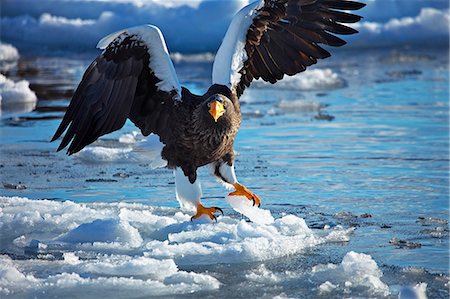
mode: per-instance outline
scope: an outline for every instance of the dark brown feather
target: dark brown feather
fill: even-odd
[[[341,34],[346,35],[355,33],[358,31],[339,23],[353,23],[359,21],[361,17],[351,13],[340,11],[341,10],[357,10],[365,6],[365,4],[353,1],[341,0],[286,0],[282,1],[266,0],[263,7],[259,10],[247,32],[247,42],[244,48],[248,57],[240,71],[241,79],[237,85],[232,87],[235,91],[237,96],[241,96],[245,88],[249,86],[252,80],[260,78],[266,81],[273,83],[282,78],[284,74],[293,75],[305,70],[307,66],[316,63],[318,59],[329,57],[330,53],[321,47],[320,44],[337,47],[345,45],[345,41],[332,34]]]

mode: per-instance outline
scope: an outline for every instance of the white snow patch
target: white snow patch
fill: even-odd
[[[279,102],[277,106],[282,109],[289,112],[319,112],[321,108],[325,107],[319,102],[318,102],[311,100],[304,100],[300,99],[298,100],[282,100]]]
[[[143,241],[137,229],[133,227],[126,221],[115,219],[98,219],[89,223],[84,223],[60,237],[57,240],[70,243],[85,243],[104,242],[108,243],[115,242],[126,244],[132,247],[137,247],[141,245]]]
[[[275,273],[267,268],[264,264],[263,264],[258,267],[245,275],[246,279],[247,279],[253,282],[265,285],[275,285],[298,277],[298,274],[290,271],[287,271],[279,273]]]
[[[141,133],[137,131],[132,131],[134,132],[124,134],[119,137],[118,141],[121,143],[129,144],[133,144],[137,142],[139,140],[143,138],[142,134]]]
[[[133,149],[131,147],[123,148],[110,148],[99,146],[91,146],[85,148],[75,155],[75,157],[81,160],[86,163],[94,163],[117,162],[129,162],[129,160],[133,158],[131,154]]]
[[[9,61],[9,62],[18,60],[19,58],[19,53],[17,49],[13,46],[9,44],[1,43],[0,41],[0,62],[2,62]]]
[[[324,294],[324,293],[328,293],[332,291],[338,287],[339,286],[335,285],[328,281],[326,281],[320,285],[319,288],[319,293]]]
[[[330,90],[344,87],[346,83],[339,75],[332,70],[328,68],[324,69],[308,69],[303,72],[293,76],[284,76],[283,80],[276,82],[273,86],[270,82],[266,82],[261,79],[254,81],[252,84],[253,87],[266,88],[275,88],[295,90],[313,91],[322,90]]]
[[[27,112],[33,110],[36,106],[37,99],[36,95],[29,87],[29,82],[25,80],[15,82],[7,78],[2,74],[0,74],[0,106],[1,110],[5,110],[15,112],[21,111],[22,112]]]
[[[171,59],[176,63],[186,62],[193,63],[209,62],[213,62],[215,57],[214,53],[209,52],[196,54],[185,54],[177,52],[175,53],[170,54]]]
[[[75,157],[86,163],[128,163],[130,162],[149,163],[152,169],[165,167],[167,165],[167,161],[162,158],[161,154],[164,144],[159,141],[159,135],[151,134],[145,138],[139,131],[132,131],[134,132],[123,134],[118,138],[118,142],[124,145],[128,145],[125,147],[88,146],[75,155]]]
[[[325,291],[329,292],[337,288],[342,289],[346,293],[350,293],[354,290],[365,289],[373,296],[385,296],[390,295],[389,288],[385,283],[380,280],[383,274],[371,256],[361,253],[351,252],[346,253],[340,265],[333,264],[319,265],[312,267],[312,279],[323,281],[319,289],[320,293]]]
[[[150,134],[150,135],[141,140],[134,145],[133,151],[139,154],[148,161],[152,163],[150,165],[153,169],[165,167],[167,165],[167,161],[163,159],[161,155],[163,147],[165,146],[160,140],[159,136],[154,134]]]
[[[230,205],[234,210],[244,215],[254,222],[260,224],[270,224],[274,222],[274,219],[271,214],[269,210],[265,210],[257,207],[257,205],[253,206],[253,202],[249,200],[243,196],[232,196],[228,195],[225,199]]]
[[[69,294],[76,294],[83,298],[102,298],[106,297],[121,298],[128,298],[185,294],[193,293],[198,291],[212,290],[220,288],[220,282],[212,276],[205,274],[199,274],[191,272],[179,271],[175,264],[171,260],[159,261],[142,257],[134,259],[124,256],[98,256],[97,259],[86,260],[74,265],[63,266],[57,261],[47,261],[37,262],[33,260],[15,261],[6,256],[0,256],[0,294],[18,297],[35,297],[43,294],[47,297],[65,297]],[[36,268],[43,272],[51,274],[35,277],[33,272],[28,269]],[[96,275],[92,277],[84,275],[87,273]],[[114,276],[119,272],[124,276]],[[28,270],[21,270],[22,266]],[[83,272],[83,277],[78,274]]]
[[[427,285],[427,283],[419,283],[412,287],[405,287],[400,290],[398,298],[401,299],[427,299],[426,291]]]
[[[114,40],[124,34],[129,35],[136,35],[144,42],[148,49],[150,59],[149,60],[149,68],[160,81],[156,85],[160,90],[168,92],[175,90],[177,94],[177,99],[181,101],[181,87],[179,82],[163,36],[159,28],[152,25],[143,25],[129,28],[113,33],[105,37],[98,42],[97,48],[104,49]]]

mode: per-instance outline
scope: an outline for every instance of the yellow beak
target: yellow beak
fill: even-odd
[[[216,122],[219,118],[221,116],[225,113],[225,110],[223,104],[217,101],[214,101],[210,106],[209,112]]]

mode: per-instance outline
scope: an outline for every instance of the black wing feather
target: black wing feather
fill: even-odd
[[[158,89],[157,84],[160,80],[154,75],[154,71],[149,68],[150,55],[147,46],[135,35],[122,33],[122,35],[113,40],[103,53],[96,58],[87,69],[72,99],[61,123],[53,136],[52,141],[56,140],[67,130],[57,151],[69,146],[67,153],[70,155],[79,151],[89,144],[93,142],[101,136],[119,129],[125,124],[127,118],[134,122],[145,136],[154,133],[160,135],[161,139],[168,138],[170,131],[166,128],[170,117],[170,112],[175,100],[176,91],[166,92]]]
[[[338,0],[265,0],[264,6],[260,8],[247,33],[247,40],[244,48],[247,55],[243,68],[239,71],[241,78],[235,89],[238,97],[242,95],[245,88],[249,86],[252,80],[260,78],[273,83],[282,78],[284,74],[291,75],[304,71],[306,67],[316,63],[318,59],[329,57],[330,53],[321,47],[320,44],[338,47],[345,45],[345,41],[333,34],[340,34],[345,35],[357,33],[358,31],[340,23],[354,23],[359,21],[362,17],[340,10],[358,10],[366,5],[357,1]]]

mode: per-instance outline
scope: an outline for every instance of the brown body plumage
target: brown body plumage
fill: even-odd
[[[231,162],[234,156],[233,147],[234,140],[240,125],[241,116],[239,103],[237,99],[226,86],[216,85],[212,85],[204,96],[198,96],[191,94],[188,90],[183,88],[182,95],[182,103],[175,103],[171,113],[170,121],[166,122],[171,133],[160,138],[165,145],[162,152],[162,157],[168,161],[168,166],[173,168],[180,167],[192,183],[196,180],[196,170],[200,167],[222,159]],[[207,104],[218,99],[224,102],[226,111],[216,122],[208,113],[208,108]]]

